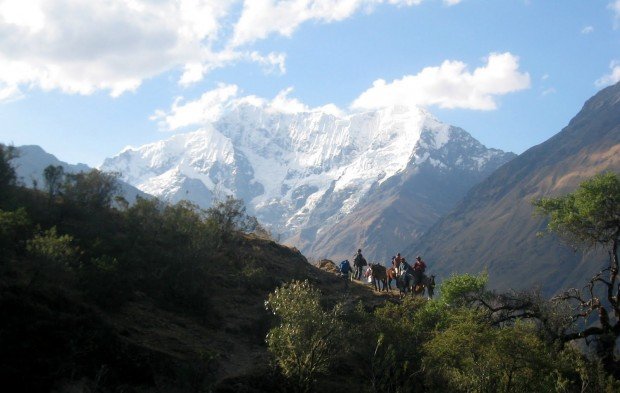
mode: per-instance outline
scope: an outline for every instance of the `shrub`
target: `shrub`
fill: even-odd
[[[267,336],[267,342],[269,350],[275,358],[283,374],[291,380],[297,391],[302,392],[308,392],[312,387],[318,374],[326,372],[341,347],[344,334],[344,327],[341,317],[342,308],[337,304],[332,310],[324,311],[321,307],[319,302],[321,294],[306,281],[293,281],[277,289],[269,295],[266,305],[267,309],[273,312],[281,321],[279,325],[270,330]]]

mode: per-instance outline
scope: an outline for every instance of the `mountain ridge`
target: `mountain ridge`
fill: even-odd
[[[540,238],[535,234],[544,229],[546,222],[543,217],[533,217],[534,211],[531,201],[544,196],[557,196],[572,192],[582,181],[606,170],[620,172],[620,85],[616,84],[601,91],[587,101],[577,115],[557,134],[548,140],[529,149],[513,160],[505,164],[480,183],[473,187],[453,211],[440,220],[416,242],[406,249],[411,254],[422,253],[434,264],[437,273],[444,275],[463,272],[476,273],[486,269],[494,285],[519,288],[536,284],[549,294],[567,286],[580,285],[584,274],[589,274],[598,269],[598,263],[589,263],[588,259],[604,259],[605,255],[576,253],[552,236]],[[569,272],[564,279],[557,270]]]
[[[321,250],[322,256],[311,247],[317,235],[331,237],[330,229],[358,210],[384,182],[423,167],[425,171],[445,172],[455,168],[474,173],[486,173],[514,156],[496,149],[488,149],[464,131],[440,122],[423,109],[396,106],[374,111],[338,116],[330,113],[314,112],[283,113],[244,103],[233,108],[217,121],[196,131],[172,136],[168,139],[139,147],[126,149],[114,157],[105,160],[102,169],[121,172],[124,180],[141,189],[171,202],[187,199],[205,208],[224,195],[232,195],[245,201],[249,211],[286,243],[297,246],[311,257],[331,257],[343,255],[346,241]],[[439,217],[447,208],[433,207],[432,217]],[[479,180],[480,176],[473,176],[466,188]],[[353,235],[360,243],[366,240],[357,233]],[[430,223],[425,222],[417,231],[422,232]],[[401,237],[411,230],[407,225]]]

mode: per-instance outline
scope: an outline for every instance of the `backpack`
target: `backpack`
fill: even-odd
[[[345,261],[340,262],[339,267],[341,273],[344,274],[348,274],[350,270],[351,270],[350,265],[348,260],[343,260]]]

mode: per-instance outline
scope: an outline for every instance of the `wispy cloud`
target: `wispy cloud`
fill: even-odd
[[[615,21],[614,26],[617,29],[620,24],[620,0],[615,0],[608,4],[608,9],[610,9],[614,14]]]
[[[216,88],[203,93],[197,100],[186,101],[182,98],[176,98],[169,110],[158,110],[151,116],[149,120],[157,121],[160,129],[164,131],[175,131],[192,126],[200,126],[213,123],[221,118],[224,114],[240,105],[251,105],[272,113],[292,114],[297,113],[318,111],[343,117],[343,111],[333,104],[328,104],[322,107],[312,108],[296,98],[290,96],[293,90],[292,86],[281,91],[273,99],[267,99],[251,95],[239,96],[240,90],[238,86],[230,84],[221,84]]]
[[[604,75],[600,78],[595,81],[595,86],[600,88],[614,84],[620,81],[620,61],[615,60],[610,63],[609,69],[610,67],[610,73]]]
[[[272,34],[277,34],[285,36],[291,36],[301,24],[310,21],[316,21],[326,23],[341,21],[350,17],[360,10],[371,10],[374,6],[384,3],[400,6],[411,6],[420,4],[424,0],[294,0],[288,1],[266,0],[248,0],[244,2],[242,13],[234,28],[234,33],[231,43],[235,47],[251,43],[265,38]],[[460,2],[460,0],[443,0],[446,4],[451,5]]]
[[[473,72],[469,72],[467,64],[460,61],[446,60],[439,66],[425,68],[416,75],[408,75],[389,83],[381,79],[374,82],[372,87],[361,94],[352,104],[352,108],[376,108],[394,105],[433,106],[438,106],[442,108],[458,108],[480,110],[491,110],[497,107],[496,97],[530,87],[530,77],[528,73],[519,71],[519,58],[508,52],[499,54],[495,53],[489,55],[484,66],[476,68]]]
[[[585,34],[584,35],[592,33],[594,31],[594,27],[592,26],[586,26],[581,30],[581,34]]]

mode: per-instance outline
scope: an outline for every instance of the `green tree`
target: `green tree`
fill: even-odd
[[[35,237],[27,242],[26,249],[32,256],[49,261],[60,267],[67,270],[75,267],[78,257],[78,251],[73,245],[73,238],[69,235],[59,235],[55,227],[52,228],[34,236]]]
[[[567,341],[593,336],[597,338],[598,351],[604,366],[607,371],[620,377],[620,364],[614,356],[614,349],[620,333],[620,295],[618,249],[620,238],[620,179],[616,173],[604,173],[582,183],[576,191],[567,195],[555,198],[543,198],[534,202],[538,213],[550,217],[546,230],[557,234],[572,246],[584,250],[602,247],[608,252],[609,258],[602,270],[589,280],[586,286],[586,290],[570,289],[556,298],[556,300],[572,302],[580,309],[575,318],[586,318],[595,313],[598,318],[598,326],[591,326],[564,334],[562,340]]]
[[[6,211],[0,210],[0,260],[15,252],[18,248],[22,247],[29,232],[30,225],[30,221],[25,209],[20,207],[17,211]]]
[[[235,232],[240,232],[247,233],[258,232],[262,234],[266,232],[258,222],[256,218],[247,214],[243,200],[234,198],[233,196],[229,196],[223,201],[218,201],[210,208],[206,212],[208,219],[216,224],[219,229],[224,240],[229,240]]]
[[[435,332],[432,339],[424,345],[424,365],[427,372],[427,382],[432,391],[471,392],[551,392],[555,385],[555,365],[552,353],[537,336],[535,327],[527,323],[518,323],[514,326],[498,328],[488,324],[485,315],[472,309],[461,308],[451,315],[449,325],[445,329]]]
[[[62,166],[49,165],[45,168],[43,173],[46,187],[49,197],[49,201],[51,202],[59,192],[64,180],[64,170]]]
[[[280,320],[280,324],[269,331],[267,338],[268,347],[286,377],[291,379],[296,390],[300,392],[306,392],[310,391],[318,375],[327,371],[335,356],[340,351],[344,330],[343,322],[341,317],[342,309],[340,305],[336,305],[332,310],[324,311],[320,304],[321,293],[306,281],[293,281],[277,289],[269,295],[266,305],[267,309],[273,312]]]
[[[62,188],[63,194],[65,198],[76,203],[81,206],[96,209],[109,208],[114,197],[119,192],[118,177],[118,173],[104,172],[94,169],[88,172],[82,172],[74,174],[67,174],[65,183]]]
[[[11,164],[11,160],[17,156],[14,146],[7,146],[0,143],[0,203],[4,201],[8,194],[10,186],[14,186],[16,181],[16,175],[15,170]]]

